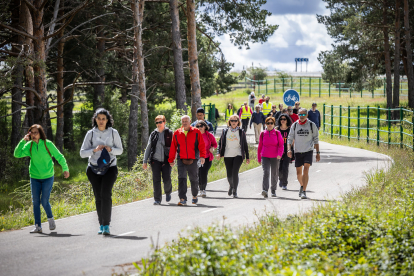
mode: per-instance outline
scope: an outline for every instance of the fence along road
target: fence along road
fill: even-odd
[[[260,195],[261,189],[262,168],[260,167],[240,174],[239,199],[234,199],[227,196],[228,184],[225,179],[209,183],[207,187],[207,198],[201,198],[197,206],[190,204],[186,207],[180,207],[175,204],[179,201],[177,193],[173,193],[171,203],[166,203],[164,198],[161,206],[152,206],[152,199],[135,202],[113,208],[111,228],[112,237],[97,236],[97,216],[95,212],[55,221],[58,227],[50,233],[47,222],[43,224],[44,234],[29,234],[30,228],[0,233],[0,275],[108,275],[114,271],[119,273],[144,257],[151,251],[152,240],[160,245],[178,238],[179,233],[195,226],[207,226],[214,222],[226,223],[234,226],[250,224],[258,220],[254,212],[263,213],[265,209],[284,217],[306,211],[315,204],[338,199],[342,193],[364,184],[364,173],[389,166],[390,162],[387,156],[369,151],[321,142],[321,162],[315,164],[311,167],[308,191],[309,200],[299,200],[298,195],[299,185],[297,181],[293,163],[290,168],[288,191],[277,190],[278,197],[265,199]]]

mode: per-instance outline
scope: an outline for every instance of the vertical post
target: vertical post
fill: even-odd
[[[326,104],[323,104],[323,133],[325,133],[325,113],[326,109],[325,111]]]
[[[390,121],[391,117],[391,111],[389,107],[388,108],[387,112],[388,112],[387,116],[388,128],[388,147],[390,146],[391,140],[391,119]]]
[[[284,93],[285,89],[284,88],[285,84],[284,83],[284,78],[282,78],[282,93]]]
[[[274,77],[274,92],[276,93],[277,92],[276,89],[276,79]]]
[[[247,77],[245,77],[245,88],[247,88]]]
[[[372,90],[372,98],[374,98],[374,90]]]
[[[339,97],[341,97],[341,82],[339,82]]]
[[[367,143],[369,143],[369,136],[370,132],[369,127],[370,129],[369,119],[370,113],[369,106],[367,106]]]
[[[339,108],[340,109],[339,112],[339,138],[341,138],[342,134],[342,105],[340,105]]]
[[[293,77],[291,75],[291,89],[293,89]]]
[[[268,84],[267,79],[265,79],[266,85],[266,96],[268,93]]]
[[[321,97],[321,76],[319,79],[319,97]]]
[[[350,87],[348,91],[349,91],[349,95],[351,99],[352,96],[352,89]]]
[[[380,136],[379,138],[380,132],[380,108],[381,107],[377,106],[377,146],[379,146],[380,140]]]
[[[329,98],[331,95],[331,83],[329,81]]]
[[[333,117],[334,119],[333,115],[334,111],[333,110],[333,105],[331,105],[331,140],[333,137]]]
[[[403,110],[401,106],[400,107],[400,147],[403,148],[403,124],[402,126],[403,122]]]
[[[348,106],[348,141],[350,141],[350,122],[351,118],[350,113],[350,106]]]
[[[302,96],[302,77],[300,77],[300,96]]]
[[[383,92],[385,98],[386,95],[386,81],[384,77],[383,84],[384,85]]]
[[[309,97],[311,97],[311,77],[309,77]]]
[[[357,113],[357,139],[360,140],[360,106],[358,106]]]
[[[360,90],[361,96],[362,99],[363,95],[363,88],[361,86],[361,92]]]
[[[260,96],[260,80],[257,80],[258,88],[258,92]]]

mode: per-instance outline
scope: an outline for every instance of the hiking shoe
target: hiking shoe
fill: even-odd
[[[261,194],[263,194],[261,195],[265,197],[263,198],[268,198],[268,192],[264,190],[263,190]]]
[[[287,190],[287,186],[283,186],[282,189],[283,190]]]
[[[103,232],[103,225],[100,225],[100,227],[98,233],[98,234],[102,234]]]
[[[169,202],[171,199],[171,194],[166,194],[166,202]]]
[[[54,218],[52,217],[53,218],[48,218],[49,228],[51,230],[55,230],[56,228],[56,224]]]
[[[198,200],[198,198],[193,198],[192,200],[192,204],[197,204]]]
[[[274,191],[273,190],[271,196],[274,197],[276,197],[276,192]]]
[[[206,192],[207,191],[203,190],[202,197],[205,198],[206,198]]]
[[[105,225],[104,227],[103,225],[102,234],[105,235],[110,235],[110,232],[109,225]]]
[[[306,192],[307,191],[303,191],[301,197],[301,199],[307,199]]]
[[[302,195],[303,190],[303,186],[300,186],[299,197],[303,196]]]
[[[238,198],[237,192],[236,192],[234,193],[233,194],[233,198]]]
[[[197,196],[202,196],[203,195],[203,191],[201,190],[200,189]]]
[[[161,202],[159,201],[154,201],[153,205],[161,205]]]
[[[230,197],[233,193],[233,189],[234,188],[230,187],[228,193],[228,194]]]
[[[187,206],[187,204],[186,200],[180,200],[180,203],[179,201],[178,206]]]
[[[37,224],[36,224],[34,229],[31,231],[29,232],[32,233],[42,233],[42,229],[41,226],[40,226]]]

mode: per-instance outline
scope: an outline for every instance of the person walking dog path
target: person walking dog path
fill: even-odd
[[[109,226],[111,221],[112,207],[112,190],[118,175],[117,159],[116,156],[122,154],[123,148],[120,136],[117,130],[113,129],[114,122],[110,112],[103,108],[99,108],[94,114],[92,120],[92,124],[93,128],[87,132],[80,150],[80,156],[83,158],[88,158],[88,165],[86,174],[92,186],[95,198],[95,203],[100,226],[98,234],[110,235],[110,231]]]
[[[173,136],[173,132],[165,126],[166,123],[166,119],[164,115],[158,115],[155,119],[156,128],[150,135],[147,147],[144,154],[143,167],[146,171],[148,161],[150,162],[153,176],[154,201],[154,205],[160,205],[162,200],[161,178],[164,184],[164,191],[166,195],[166,200],[168,203],[171,199],[172,186],[171,177],[171,167],[168,162],[169,153]]]
[[[306,194],[309,178],[309,169],[312,164],[314,146],[316,149],[316,161],[320,162],[319,139],[319,134],[317,126],[311,121],[307,119],[308,113],[304,107],[299,110],[299,120],[293,123],[288,138],[288,155],[291,159],[292,157],[291,145],[294,140],[295,160],[295,165],[297,173],[297,178],[301,186],[299,193],[299,197],[303,199],[307,198]]]
[[[239,171],[244,159],[246,159],[246,164],[250,164],[248,145],[245,132],[240,128],[241,123],[240,118],[236,115],[232,115],[227,123],[228,127],[223,130],[218,146],[218,153],[217,158],[219,161],[221,157],[224,157],[224,161],[226,168],[227,177],[229,185],[229,189],[228,194],[229,196],[233,195],[233,198],[238,198],[237,191],[238,186],[239,182]]]
[[[279,162],[282,157],[284,149],[284,144],[283,139],[279,131],[275,129],[275,121],[274,117],[267,117],[266,120],[266,130],[261,133],[260,138],[257,155],[259,164],[261,164],[263,169],[262,195],[266,198],[268,197],[269,183],[269,177],[271,181],[271,189],[272,197],[276,197],[276,191],[278,179],[279,167]]]
[[[30,185],[32,197],[34,218],[35,218],[35,227],[30,233],[42,233],[40,204],[42,205],[46,213],[49,224],[49,229],[53,231],[56,227],[51,206],[49,201],[54,181],[54,165],[52,157],[54,157],[62,167],[64,174],[64,178],[68,178],[70,175],[68,166],[65,158],[64,157],[51,141],[47,140],[43,129],[41,125],[35,124],[30,127],[27,133],[14,150],[14,157],[19,158],[30,157],[29,171],[30,177]]]
[[[197,204],[198,200],[197,196],[199,183],[198,168],[198,159],[201,165],[205,164],[206,150],[204,140],[200,131],[190,125],[190,118],[187,114],[181,117],[182,127],[175,131],[173,135],[168,162],[172,168],[177,154],[178,182],[178,189],[180,201],[177,205],[182,206],[187,206],[187,173],[190,179],[192,197],[192,203]]]

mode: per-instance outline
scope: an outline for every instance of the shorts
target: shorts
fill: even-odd
[[[314,150],[302,153],[295,153],[295,167],[300,167],[307,163],[311,165],[312,165],[313,155],[313,151]]]

